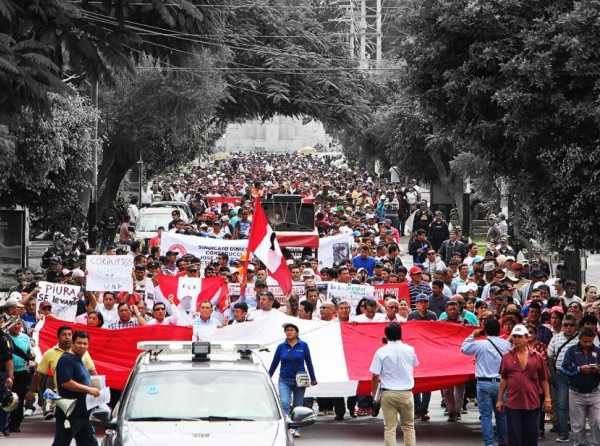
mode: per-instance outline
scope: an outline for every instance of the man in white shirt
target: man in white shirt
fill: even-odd
[[[273,314],[274,295],[269,291],[263,291],[258,295],[259,301],[258,309],[255,310],[250,313],[251,320],[256,320],[269,315]]]
[[[103,295],[101,303],[96,303],[94,310],[102,314],[104,321],[104,326],[108,326],[108,324],[119,321],[118,311],[116,303],[115,296],[112,292],[107,291]],[[95,294],[92,295],[95,297]]]
[[[376,400],[378,386],[380,391],[380,402],[384,420],[384,446],[396,446],[396,432],[399,415],[401,429],[403,433],[404,446],[416,446],[416,439],[414,425],[414,403],[412,391],[414,384],[414,369],[419,363],[413,347],[401,342],[402,333],[400,323],[390,323],[384,330],[387,343],[376,351],[370,367],[372,375],[372,395]]]
[[[352,320],[355,322],[386,322],[386,315],[382,313],[377,313],[377,302],[374,300],[367,300],[365,303],[365,311],[362,315],[357,316]]]
[[[130,219],[130,224],[134,226],[135,226],[136,223],[139,216],[139,211],[137,205],[137,197],[132,197],[130,201],[130,203],[127,209],[127,213]]]

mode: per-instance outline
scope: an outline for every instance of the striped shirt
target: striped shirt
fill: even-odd
[[[556,368],[560,369],[566,352],[571,346],[576,345],[579,341],[577,333],[566,345],[567,338],[563,332],[561,332],[554,335],[551,339],[548,345],[547,354],[548,358],[552,360],[556,359]],[[560,352],[558,351],[560,348]]]
[[[429,284],[425,282],[421,282],[418,284],[410,283],[408,287],[409,288],[411,309],[415,310],[415,304],[417,295],[421,294],[425,294],[431,297],[432,290]]]

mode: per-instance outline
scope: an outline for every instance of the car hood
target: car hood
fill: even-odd
[[[251,446],[272,446],[285,445],[286,436],[280,422],[275,421],[263,422],[221,422],[186,421],[182,422],[126,422],[123,428],[124,440],[124,446],[162,446],[166,445],[189,446],[222,446],[234,443]]]

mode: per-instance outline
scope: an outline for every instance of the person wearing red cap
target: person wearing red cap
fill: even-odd
[[[515,281],[514,286],[518,292],[522,303],[526,302],[528,296],[532,285],[531,281],[524,278],[523,275],[524,266],[520,263],[514,261],[511,266],[511,274],[519,281]]]
[[[431,296],[432,292],[430,285],[422,280],[422,270],[419,266],[414,266],[409,269],[410,279],[409,288],[411,309],[414,310],[415,308],[416,297],[420,294],[426,294],[427,296]]]

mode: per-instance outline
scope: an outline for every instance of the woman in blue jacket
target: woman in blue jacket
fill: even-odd
[[[312,386],[316,385],[317,383],[308,345],[298,337],[299,329],[294,323],[286,323],[282,325],[287,339],[278,346],[272,361],[269,372],[272,377],[281,362],[281,367],[279,375],[279,393],[281,402],[285,415],[288,417],[293,407],[302,406],[306,387],[297,386],[297,374],[308,372]],[[294,436],[299,436],[296,432]]]

